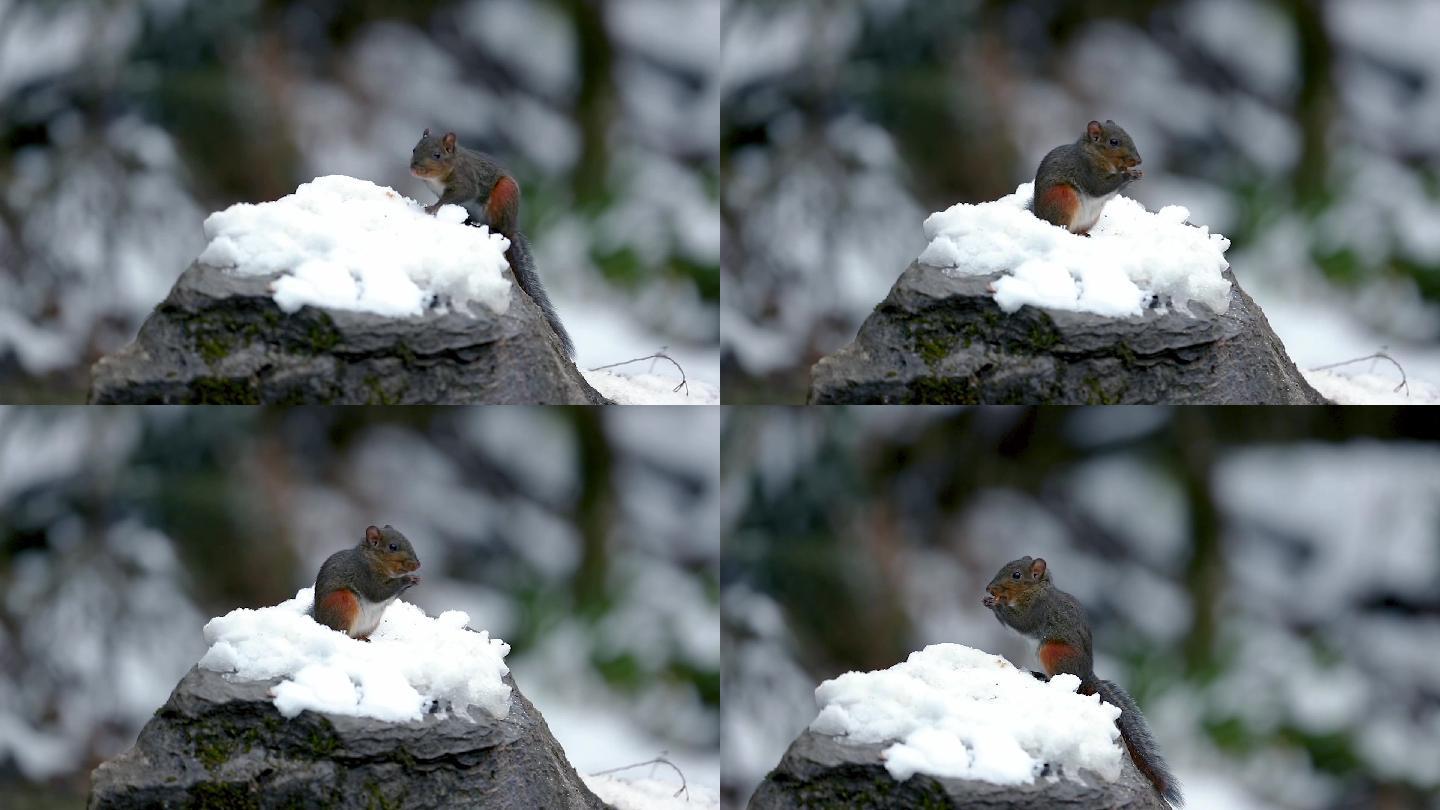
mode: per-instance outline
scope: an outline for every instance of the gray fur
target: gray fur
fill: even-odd
[[[357,546],[331,555],[322,565],[316,577],[315,592],[317,597],[335,589],[339,583],[352,588],[365,602],[382,603],[395,597],[415,583],[411,576],[388,578],[378,574],[367,559],[382,552],[383,546],[393,542],[414,557],[414,552],[408,539],[388,525],[381,529],[381,549],[373,549],[365,539]]]

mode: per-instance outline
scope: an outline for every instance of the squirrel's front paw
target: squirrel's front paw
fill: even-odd
[[[433,215],[439,210],[440,204],[438,203],[430,205],[424,207],[424,211],[428,214]]]

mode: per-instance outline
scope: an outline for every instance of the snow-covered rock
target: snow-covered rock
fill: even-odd
[[[393,721],[418,721],[431,712],[453,713],[468,719],[478,710],[502,720],[509,704],[509,688],[502,682],[509,669],[503,661],[510,645],[468,628],[468,614],[449,610],[434,619],[410,603],[398,599],[385,610],[378,627],[368,640],[358,640],[318,623],[312,618],[313,588],[304,588],[293,598],[272,607],[236,609],[205,624],[204,635],[210,646],[198,666],[230,675],[232,680],[282,679],[272,691],[277,709],[288,719],[306,709]]]
[[[1031,184],[1021,185],[1014,193],[989,203],[956,205],[931,215],[923,225],[930,242],[863,324],[854,342],[814,365],[809,400],[816,404],[873,403],[1023,404],[1317,404],[1325,402],[1298,371],[1257,305],[1239,286],[1224,256],[1229,240],[1189,223],[1187,209],[1170,205],[1153,214],[1125,196],[1112,199],[1089,235],[1077,235],[1036,218],[1030,210]]]
[[[606,401],[564,355],[538,308],[513,284],[510,305],[504,314],[475,315],[438,311],[411,318],[394,318],[370,313],[305,306],[289,315],[275,302],[267,276],[238,276],[199,263],[190,268],[142,326],[135,342],[100,360],[92,370],[91,402],[98,404],[601,404]]]
[[[936,644],[911,654],[907,660],[883,671],[847,673],[822,683],[815,693],[821,709],[810,730],[863,743],[893,742],[883,753],[889,773],[900,781],[918,773],[1010,784],[1031,783],[1046,769],[1073,775],[1087,769],[1113,781],[1121,770],[1116,721],[1120,711],[1095,697],[1078,695],[1079,678],[1063,674],[1043,683],[1001,657],[956,644]]]
[[[414,201],[365,181],[336,176],[319,178],[281,199],[256,205],[238,204],[208,217],[205,227],[210,243],[141,327],[136,341],[94,365],[90,398],[94,403],[543,404],[600,404],[606,401],[580,374],[533,302],[512,281],[504,255],[506,238],[462,223],[464,212],[452,205],[429,217]]]
[[[813,366],[809,401],[814,404],[877,403],[1014,404],[1322,404],[1326,400],[1306,382],[1258,307],[1227,269],[1228,303],[1222,314],[1192,300],[1189,315],[1173,306],[1148,308],[1138,317],[1112,317],[1089,312],[1026,305],[1009,314],[997,303],[994,286],[1006,274],[973,275],[952,273],[916,262],[907,269],[861,327],[854,341]]]
[[[503,643],[466,628],[464,613],[447,613],[432,619],[404,602],[393,603],[370,642],[352,639],[315,623],[306,613],[308,589],[282,605],[258,610],[237,610],[206,626],[210,649],[145,726],[133,748],[97,768],[92,777],[91,808],[212,807],[370,807],[423,808],[469,806],[531,810],[538,807],[596,810],[606,807],[577,775],[540,715],[505,672]]]
[[[395,317],[417,317],[432,309],[465,311],[475,304],[502,315],[509,305],[505,237],[484,227],[465,227],[466,210],[453,204],[442,208],[433,216],[426,214],[419,203],[383,186],[351,177],[336,175],[317,178],[278,200],[258,204],[240,203],[206,217],[204,228],[209,242],[196,262],[238,274],[268,277],[274,301],[288,314],[306,305],[330,309],[360,311]]]
[[[822,684],[816,691],[819,713],[757,790],[749,805],[752,810],[773,810],[797,806],[861,806],[879,808],[1165,808],[1169,807],[1124,753],[1114,721],[1120,711],[1092,696],[1077,695],[1078,679],[1063,675],[1043,683],[1002,658],[957,644],[940,644],[912,654],[908,660],[883,671],[847,673]]]
[[[1039,219],[1029,209],[1034,184],[1025,182],[1013,194],[981,204],[961,203],[927,218],[923,227],[930,241],[917,260],[952,275],[992,276],[995,301],[1005,313],[1027,306],[1086,312],[1109,317],[1139,317],[1150,307],[1173,308],[1189,313],[1194,303],[1221,314],[1228,307],[1230,284],[1222,273],[1230,266],[1224,255],[1230,243],[1223,235],[1189,224],[1189,211],[1181,206],[1167,206],[1152,214],[1134,200],[1119,195],[1107,204],[1098,223],[1088,234],[1078,235]]]

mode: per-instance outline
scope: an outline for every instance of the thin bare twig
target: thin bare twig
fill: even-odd
[[[672,357],[662,350],[653,354],[633,359],[591,368],[590,371],[596,371],[648,360],[661,359],[669,360],[681,373],[682,381],[673,388],[671,392],[678,392],[683,389],[688,397],[688,383],[682,366]]]
[[[678,797],[684,794],[688,803],[688,787],[683,773],[677,765],[667,758],[668,751],[662,751],[660,755],[652,759],[630,765],[622,766],[592,773],[591,776],[597,776],[610,774],[625,770],[651,765],[665,764],[674,769],[681,779],[683,785],[671,796]]]
[[[1381,359],[1388,360],[1397,367],[1402,377],[1401,382],[1391,392],[1398,392],[1404,389],[1408,398],[1409,395],[1407,378],[1403,367],[1397,360],[1384,351],[1378,351],[1369,355],[1353,359],[1320,366],[1309,369],[1313,371],[1326,370],[1367,360],[1377,360]]]

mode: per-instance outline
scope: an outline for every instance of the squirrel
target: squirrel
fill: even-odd
[[[983,605],[992,610],[1000,623],[1040,641],[1037,656],[1045,671],[1031,673],[1043,680],[1061,673],[1073,674],[1081,680],[1079,692],[1085,695],[1098,694],[1104,701],[1122,709],[1117,724],[1132,760],[1163,797],[1178,808],[1182,803],[1180,786],[1161,755],[1145,720],[1130,695],[1115,683],[1100,679],[1094,673],[1090,626],[1077,599],[1053,585],[1045,559],[1026,557],[1005,564],[989,583]]]
[[[427,127],[412,151],[410,171],[440,196],[435,203],[424,208],[432,216],[444,205],[455,204],[463,206],[468,214],[466,225],[485,225],[506,237],[510,243],[506,257],[518,285],[540,309],[559,339],[567,357],[574,357],[574,347],[537,274],[528,241],[519,228],[521,194],[519,185],[512,175],[490,155],[457,145],[455,132],[435,137]]]
[[[1088,123],[1085,134],[1074,143],[1053,148],[1042,160],[1035,175],[1032,210],[1037,217],[1076,234],[1087,234],[1099,220],[1104,205],[1122,189],[1143,176],[1143,172],[1136,168],[1142,161],[1129,135],[1111,119],[1102,124],[1093,120]]]
[[[313,617],[317,622],[357,639],[366,640],[378,627],[384,610],[404,591],[420,582],[420,577],[411,573],[421,566],[408,539],[388,524],[382,529],[372,525],[366,528],[364,538],[357,546],[332,554],[322,565],[315,580]]]

